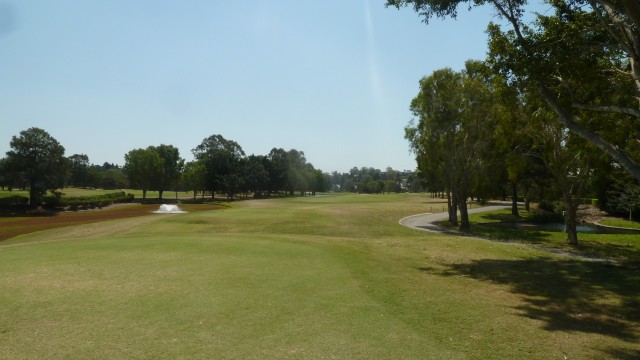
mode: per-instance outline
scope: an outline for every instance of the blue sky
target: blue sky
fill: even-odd
[[[419,79],[442,67],[462,68],[467,59],[484,59],[486,51],[486,26],[493,16],[490,9],[476,9],[469,13],[463,10],[457,20],[433,20],[427,27],[411,9],[384,8],[384,0],[271,1],[139,0],[0,0],[0,156],[9,150],[10,137],[30,127],[44,128],[66,148],[66,155],[85,152],[93,163],[111,162],[123,165],[125,153],[132,149],[163,144],[175,145],[186,160],[192,160],[191,150],[213,133],[238,142],[247,154],[267,154],[273,146],[304,151],[307,160],[323,171],[348,171],[352,166],[414,170],[416,163],[402,134],[411,117],[408,106],[417,93]]]

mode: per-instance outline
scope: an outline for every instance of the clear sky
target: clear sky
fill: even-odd
[[[491,9],[462,10],[458,20],[432,21],[427,27],[411,9],[384,8],[385,0],[332,0],[318,1],[284,0],[223,1],[213,0],[0,0],[0,157],[8,150],[11,137],[30,127],[44,128],[66,148],[66,155],[85,153],[92,163],[124,163],[124,154],[132,149],[163,144],[175,145],[185,159],[192,160],[191,150],[213,133],[238,142],[247,154],[266,155],[274,147],[304,151],[307,160],[322,171],[347,171],[354,166],[413,170],[416,166],[404,136],[404,128],[411,119],[409,103],[417,93],[419,79],[442,67],[461,69],[467,59],[484,59],[486,51],[486,26],[492,17]]]

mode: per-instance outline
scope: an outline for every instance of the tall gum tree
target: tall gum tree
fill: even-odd
[[[530,125],[532,130],[530,133],[534,141],[538,154],[553,178],[555,184],[562,194],[564,209],[565,228],[567,235],[567,242],[571,245],[578,245],[577,220],[577,212],[579,204],[591,178],[595,157],[595,153],[583,139],[570,132],[563,126],[553,120],[553,115],[547,111],[536,111],[537,119],[533,119]]]
[[[158,146],[151,146],[149,149],[156,152],[162,160],[162,170],[158,185],[159,199],[162,199],[164,191],[169,190],[177,184],[184,166],[184,161],[180,156],[179,151],[180,150],[171,145],[162,144]]]
[[[437,70],[431,75],[423,78],[420,82],[420,93],[412,100],[410,108],[415,118],[405,129],[405,136],[414,152],[421,171],[443,177],[448,194],[449,221],[453,224],[457,224],[457,210],[461,211],[459,228],[464,229],[470,227],[467,210],[467,199],[470,193],[475,175],[479,173],[484,161],[483,154],[491,153],[486,148],[491,145],[489,130],[494,129],[493,99],[489,86],[486,69],[483,63],[475,61],[468,61],[463,72],[455,72],[450,69]]]
[[[553,16],[538,16],[534,24],[525,24],[522,19],[526,12],[527,1],[521,0],[387,0],[387,6],[400,7],[412,7],[427,23],[432,18],[456,17],[459,5],[470,7],[485,5],[492,6],[500,17],[508,23],[511,30],[504,32],[496,25],[491,25],[488,31],[493,41],[492,56],[502,56],[504,61],[500,62],[500,70],[537,91],[556,116],[556,120],[573,133],[598,147],[636,179],[640,181],[640,155],[637,151],[640,140],[638,132],[640,117],[640,5],[637,0],[550,0],[545,2],[556,12]],[[605,82],[615,82],[614,91],[599,91],[599,96],[593,96],[593,92],[581,93],[584,89],[597,89]],[[626,137],[615,137],[603,130],[621,125],[632,130],[626,133]],[[589,121],[595,113],[611,114],[614,119],[599,117],[600,122]],[[502,40],[502,48],[497,47],[496,39]]]
[[[455,150],[453,140],[455,134],[456,122],[460,120],[459,109],[461,108],[458,87],[461,75],[449,69],[442,69],[436,71],[420,80],[420,92],[411,102],[410,109],[414,118],[405,129],[405,137],[409,142],[411,148],[415,154],[419,169],[424,173],[442,180],[447,197],[449,222],[454,225],[458,225],[457,211],[458,207],[457,199],[451,195],[453,191],[454,164],[452,154]]]

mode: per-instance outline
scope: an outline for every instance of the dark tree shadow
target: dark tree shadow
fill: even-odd
[[[640,271],[605,263],[573,260],[560,260],[548,258],[537,258],[524,260],[480,260],[462,264],[455,264],[445,271],[432,268],[421,268],[419,270],[446,276],[468,276],[475,279],[509,285],[514,293],[521,294],[526,304],[517,308],[521,316],[544,321],[546,331],[566,331],[594,333],[610,336],[626,341],[638,341],[638,323],[640,319]]]
[[[473,223],[471,229],[464,232],[459,231],[455,226],[451,226],[447,221],[439,221],[432,225],[422,226],[423,228],[437,231],[437,229],[446,229],[444,233],[467,236],[478,237],[495,241],[504,242],[517,242],[535,244],[545,244],[551,236],[549,233],[538,231],[533,229],[525,231],[516,228],[516,223]],[[429,227],[436,227],[432,229]]]
[[[608,354],[611,358],[619,359],[624,360],[635,360],[640,359],[640,350],[633,350],[614,348],[604,349],[604,353]]]
[[[514,224],[510,223],[491,223],[487,224],[475,224],[475,229],[480,236],[494,240],[507,242],[512,241],[524,242],[534,244],[541,244],[546,242],[551,236],[550,234],[540,231],[532,229],[525,231],[516,228]]]

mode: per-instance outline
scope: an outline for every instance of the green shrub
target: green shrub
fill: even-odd
[[[566,212],[566,208],[564,202],[560,201],[557,201],[553,202],[553,212],[556,214],[562,215],[565,210]]]
[[[541,200],[539,204],[539,209],[542,210],[552,213],[554,212],[554,204],[552,201],[546,200]]]
[[[50,209],[54,209],[58,207],[63,206],[63,197],[64,193],[57,191],[52,191],[51,194],[44,197],[44,207]]]
[[[116,192],[102,195],[74,197],[62,198],[59,203],[59,206],[64,207],[68,207],[72,210],[75,210],[79,208],[93,208],[98,207],[100,208],[111,205],[115,203],[129,203],[134,200],[134,195],[129,193],[127,195],[123,192]]]
[[[0,208],[7,208],[20,207],[27,206],[29,202],[29,198],[25,196],[19,195],[16,195],[8,197],[0,198]]]
[[[562,213],[559,214],[547,211],[536,211],[531,213],[531,214],[527,220],[532,223],[540,224],[553,223],[560,223],[564,222],[564,218]]]

